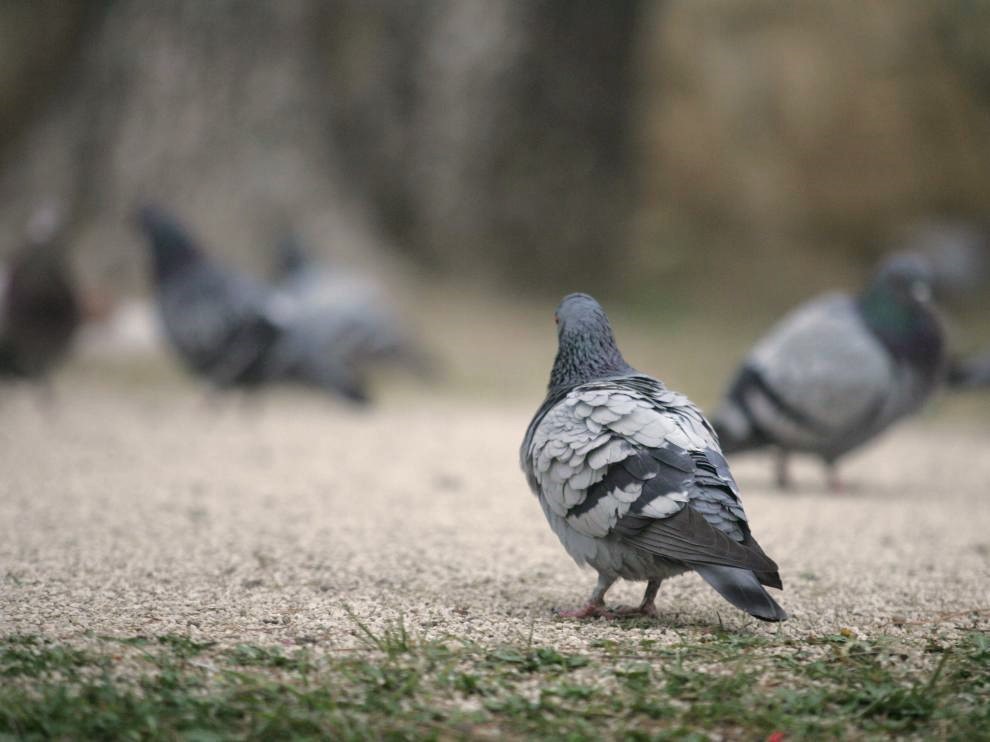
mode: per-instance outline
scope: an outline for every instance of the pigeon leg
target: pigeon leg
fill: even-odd
[[[648,582],[641,604],[637,607],[621,607],[612,613],[615,616],[621,617],[632,616],[642,616],[656,618],[658,614],[655,604],[655,599],[661,584],[661,579],[651,579]]]
[[[791,489],[792,483],[789,471],[789,453],[784,449],[778,449],[776,453],[775,464],[775,478],[778,489],[783,490],[787,490]]]
[[[604,597],[609,588],[615,583],[616,578],[599,573],[597,582],[588,603],[581,608],[570,610],[556,610],[557,615],[566,618],[589,618],[602,617],[609,618],[614,615],[605,608]]]

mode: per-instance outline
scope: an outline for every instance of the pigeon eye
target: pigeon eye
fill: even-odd
[[[560,322],[559,316],[556,315],[556,313],[554,317],[555,323],[555,324],[559,326]]]

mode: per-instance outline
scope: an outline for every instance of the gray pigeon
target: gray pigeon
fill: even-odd
[[[139,223],[148,238],[152,256],[153,278],[161,317],[168,340],[191,371],[208,379],[216,388],[238,387],[252,389],[278,382],[314,387],[353,402],[367,402],[367,395],[355,362],[354,348],[364,341],[354,325],[313,307],[311,303],[283,287],[275,289],[214,261],[198,246],[190,233],[172,216],[159,208],[146,207],[139,213]]]
[[[734,606],[766,621],[784,621],[788,616],[762,586],[782,588],[777,565],[765,554],[751,534],[737,488],[710,424],[688,399],[628,365],[617,348],[608,319],[596,300],[582,293],[566,296],[556,310],[559,345],[546,399],[529,425],[520,452],[522,467],[551,527],[578,565],[589,564],[598,572],[597,584],[586,607],[560,614],[579,618],[625,614],[656,615],[655,598],[662,580],[693,569]],[[617,611],[606,611],[603,597],[619,577],[648,583],[640,607]]]
[[[788,487],[787,456],[792,451],[815,453],[825,461],[829,489],[841,489],[835,465],[841,456],[869,441],[903,417],[919,409],[937,388],[944,363],[944,332],[931,304],[930,274],[926,265],[915,256],[899,255],[884,262],[860,296],[832,293],[807,302],[785,317],[759,341],[740,367],[713,421],[726,454],[771,446],[778,450],[777,481],[780,487]]]
[[[191,371],[206,378],[217,388],[238,386],[256,387],[278,376],[281,370],[272,365],[271,352],[284,329],[269,290],[256,282],[213,261],[202,251],[188,232],[175,218],[158,208],[148,206],[139,211],[139,223],[148,239],[151,250],[154,287],[165,332],[174,349]]]
[[[292,321],[275,354],[285,359],[285,366],[301,381],[337,388],[354,401],[368,401],[367,378],[372,369],[391,365],[404,367],[421,374],[429,372],[429,365],[424,354],[414,347],[404,332],[399,321],[389,309],[382,291],[369,279],[341,270],[330,270],[323,264],[313,261],[297,238],[291,237],[280,243],[276,258],[277,291],[280,301],[291,310]]]

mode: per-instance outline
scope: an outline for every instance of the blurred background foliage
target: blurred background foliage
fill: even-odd
[[[517,297],[552,297],[577,288],[670,316],[743,306],[756,317],[767,317],[824,287],[853,284],[917,221],[935,217],[984,221],[990,189],[990,1],[934,0],[901,3],[644,0],[196,0],[9,0],[0,5],[0,210],[4,253],[13,248],[36,201],[52,195],[67,205],[75,261],[83,280],[129,291],[143,288],[143,255],[129,219],[135,204],[149,198],[171,206],[197,227],[217,253],[260,271],[267,265],[273,243],[291,228],[321,250],[411,281]]]

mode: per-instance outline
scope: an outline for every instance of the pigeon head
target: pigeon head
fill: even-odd
[[[183,267],[201,260],[202,256],[191,236],[176,219],[161,209],[153,206],[145,206],[138,211],[137,218],[138,224],[149,240],[155,273],[160,280],[173,274]]]
[[[867,291],[882,297],[886,300],[909,305],[927,304],[931,302],[934,278],[930,262],[920,255],[914,254],[898,254],[884,261],[876,272]]]
[[[933,276],[929,262],[919,255],[900,253],[883,262],[858,300],[860,311],[867,325],[895,356],[910,360],[924,366],[937,367],[942,353],[942,331],[932,307],[932,288]]]
[[[63,271],[66,257],[64,248],[65,244],[61,239],[64,225],[64,221],[57,204],[53,201],[43,203],[33,211],[25,227],[23,245],[11,259],[11,271],[22,277],[17,280],[33,280],[42,282]]]
[[[54,201],[47,201],[34,210],[25,228],[25,237],[28,244],[34,246],[43,246],[50,245],[56,242],[64,225],[64,218],[58,204]]]
[[[604,311],[595,299],[585,293],[569,294],[562,300],[555,313],[558,330],[558,351],[552,371],[549,386],[552,391],[575,386],[590,381],[636,372],[625,361],[616,344],[610,323]]]

